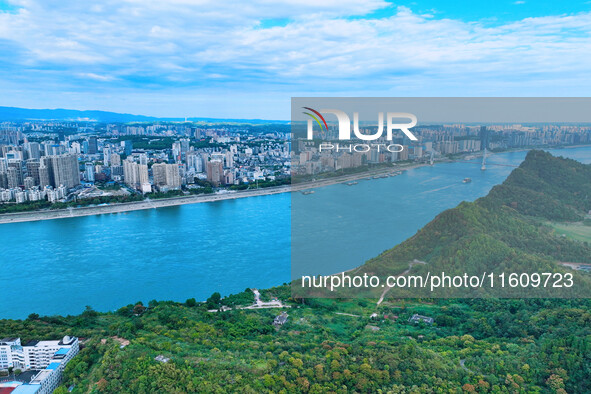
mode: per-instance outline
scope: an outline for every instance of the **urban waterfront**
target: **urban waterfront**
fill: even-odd
[[[471,201],[486,194],[493,185],[501,183],[527,152],[510,152],[490,156],[487,171],[480,171],[479,160],[442,164],[410,170],[397,177],[359,181],[355,186],[339,184],[316,189],[315,195],[281,194],[117,214],[0,225],[0,252],[4,274],[0,279],[0,318],[23,318],[34,312],[44,315],[80,313],[87,304],[100,311],[114,309],[140,300],[146,302],[152,299],[181,301],[193,297],[201,301],[216,291],[225,294],[242,291],[247,287],[268,287],[290,281],[290,206],[298,210],[294,213],[294,228],[307,224],[305,244],[296,243],[298,267],[309,268],[314,266],[318,274],[332,273],[352,268],[409,237],[443,210],[453,207],[463,200]],[[587,163],[591,162],[591,147],[551,150],[553,154],[572,158]],[[340,209],[339,204],[318,204],[318,200],[331,201],[359,201],[361,209],[352,211]],[[314,212],[314,206],[333,207]],[[461,183],[468,176],[473,182]]]

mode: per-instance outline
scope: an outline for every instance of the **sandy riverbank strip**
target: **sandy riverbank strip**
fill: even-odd
[[[283,187],[249,190],[232,193],[200,195],[195,195],[179,197],[159,199],[125,203],[118,203],[106,205],[84,207],[53,210],[34,211],[17,213],[4,214],[0,215],[0,224],[56,219],[85,216],[118,213],[149,209],[198,203],[218,201],[249,197],[282,193],[291,191],[290,186],[281,186]]]
[[[389,173],[400,170],[406,170],[424,166],[428,164],[421,163],[407,166],[393,166],[360,173],[341,176],[286,186],[249,190],[218,194],[196,195],[123,203],[54,210],[31,211],[25,212],[0,214],[0,224],[57,219],[106,214],[120,213],[141,210],[182,205],[226,200],[283,193],[299,191],[322,187],[340,183],[348,182]]]

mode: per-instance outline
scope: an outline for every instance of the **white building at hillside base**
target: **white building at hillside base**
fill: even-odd
[[[65,366],[79,351],[79,343],[78,338],[66,336],[60,340],[30,341],[22,346],[20,338],[5,338],[0,340],[0,369],[9,370],[33,371],[28,373],[29,381],[18,380],[18,375],[14,380],[0,383],[0,389],[8,389],[11,394],[50,394],[59,386]]]

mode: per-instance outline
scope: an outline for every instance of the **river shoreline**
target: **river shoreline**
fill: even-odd
[[[0,214],[0,224],[37,221],[108,214],[114,214],[142,210],[183,205],[227,200],[284,193],[294,192],[348,182],[389,173],[399,170],[406,170],[429,165],[423,162],[406,166],[393,166],[366,172],[307,182],[286,186],[272,187],[261,189],[249,190],[217,194],[196,195],[123,203],[52,210],[30,211],[15,213]]]

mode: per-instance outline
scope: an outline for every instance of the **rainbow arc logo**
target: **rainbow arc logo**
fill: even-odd
[[[305,114],[309,116],[315,120],[319,126],[322,131],[323,126],[320,122],[321,119],[323,123],[325,129],[328,133],[328,127],[324,117],[317,111],[309,107],[302,107],[305,109],[314,113],[315,114],[313,114],[309,112],[302,112]]]

